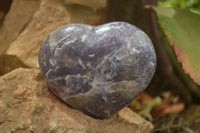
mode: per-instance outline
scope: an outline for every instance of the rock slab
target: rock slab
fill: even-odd
[[[108,119],[103,120],[95,119],[86,115],[79,111],[73,109],[69,107],[65,104],[57,99],[49,90],[42,79],[39,69],[29,69],[19,68],[1,77],[0,78],[0,132],[16,132],[25,133],[29,132],[38,133],[48,132],[71,133],[134,133],[147,133],[151,131],[153,127],[152,124],[143,119],[138,115],[131,111],[130,109],[126,108],[120,112],[116,115]]]
[[[101,23],[105,22],[106,17],[105,12],[106,4],[100,4],[103,6],[98,6],[94,9],[90,7],[82,5],[82,0],[76,0],[76,4],[64,3],[64,0],[22,0],[14,1],[8,14],[3,25],[0,30],[0,56],[2,52],[8,55],[14,55],[22,61],[26,65],[30,67],[38,67],[38,59],[37,59],[40,47],[43,41],[47,35],[60,26],[67,24],[74,23],[85,23],[95,25],[101,24]],[[101,0],[105,3],[108,0]],[[92,1],[87,1],[94,3]]]

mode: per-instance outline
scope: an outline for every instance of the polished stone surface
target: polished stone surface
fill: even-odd
[[[95,27],[83,24],[71,24],[59,28],[49,35],[44,41],[39,54],[39,62],[42,74],[47,84],[53,93],[65,102],[72,107],[80,110],[94,117],[101,118],[106,118],[116,113],[123,108],[138,96],[147,86],[151,80],[155,71],[156,65],[156,55],[152,44],[148,36],[138,28],[130,24],[123,22],[113,22]]]

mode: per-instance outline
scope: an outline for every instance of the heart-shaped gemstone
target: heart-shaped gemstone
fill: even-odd
[[[96,27],[83,24],[71,24],[59,28],[49,35],[44,41],[39,54],[39,64],[44,78],[47,84],[53,93],[69,105],[90,115],[99,118],[106,118],[116,113],[127,105],[139,95],[147,86],[151,80],[156,68],[156,55],[152,43],[146,34],[138,28],[130,24],[123,22],[114,22],[101,25]]]

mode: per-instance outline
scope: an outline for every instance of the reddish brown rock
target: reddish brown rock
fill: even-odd
[[[7,115],[6,110],[7,106],[6,103],[0,100],[0,124],[4,122],[6,119]]]
[[[16,55],[24,64],[29,66],[32,67],[38,67],[38,63],[37,59],[39,51],[39,49],[45,37],[59,26],[71,23],[86,23],[93,24],[97,25],[103,23],[105,20],[105,14],[104,9],[106,5],[100,7],[99,9],[99,5],[96,10],[90,7],[77,4],[67,4],[60,0],[40,0],[39,3],[39,7],[33,16],[33,18],[27,22],[20,31],[21,32],[18,32],[13,35],[12,36],[16,35],[13,39],[9,39],[12,43],[9,48],[6,52],[6,54],[11,55]],[[10,18],[6,19],[10,22],[16,21],[17,22],[21,20],[21,18],[17,18],[16,19],[15,14],[11,14]],[[17,8],[18,5],[11,7],[11,11]],[[23,12],[26,12],[30,10],[30,6],[28,9],[24,9]],[[13,24],[10,24],[9,27],[14,27],[17,25]],[[22,5],[26,8],[29,4],[27,3]],[[27,17],[26,13],[22,16]],[[9,26],[4,27],[5,26],[1,27],[5,28]],[[23,0],[25,1],[29,1],[30,0]],[[6,34],[7,36],[11,36],[10,35]],[[34,2],[38,2],[37,0]]]
[[[3,132],[33,132],[37,133],[48,132],[87,133],[148,133],[152,129],[152,125],[130,110],[126,108],[118,113],[120,114],[114,116],[109,119],[101,120],[90,117],[77,110],[71,108],[56,98],[47,88],[44,82],[38,69],[25,69],[19,68],[5,75],[0,78],[0,131]]]
[[[14,55],[4,55],[4,54],[0,56],[0,76],[13,70],[20,67],[26,67],[22,61]]]
[[[10,10],[6,16],[3,23],[1,28],[0,29],[0,48],[1,46],[0,52],[0,54],[1,56],[10,45],[21,33],[26,27],[32,19],[33,15],[38,8],[39,4],[39,0],[14,0],[11,6]]]

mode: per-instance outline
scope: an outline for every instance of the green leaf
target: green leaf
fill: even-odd
[[[193,81],[200,85],[200,15],[196,14],[192,12],[188,9],[173,8],[153,7],[153,8],[157,15],[160,24],[171,46],[173,47],[176,54],[178,60],[182,65],[185,72],[185,73],[189,74]]]
[[[196,13],[199,13],[200,15],[200,0],[158,0],[157,2],[158,6],[163,7],[172,7],[185,8],[192,9],[190,10]]]

